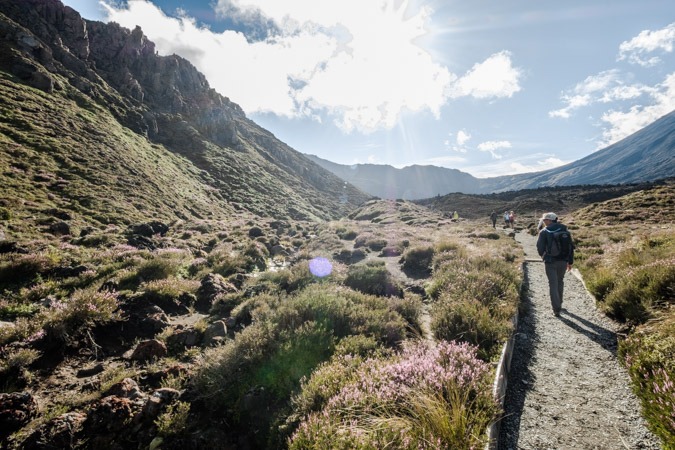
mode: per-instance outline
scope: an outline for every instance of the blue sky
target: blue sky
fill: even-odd
[[[416,164],[454,168],[481,177],[540,171],[575,161],[634,132],[675,109],[675,3],[671,0],[572,0],[566,1],[488,0],[64,0],[86,19],[116,22],[127,28],[141,27],[160,54],[178,54],[191,61],[217,91],[240,105],[250,118],[299,151],[342,164],[371,163],[401,167]]]

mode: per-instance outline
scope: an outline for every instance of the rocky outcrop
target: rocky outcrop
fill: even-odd
[[[38,414],[38,404],[34,397],[28,392],[17,392],[13,393],[0,393],[0,443],[12,433],[18,430],[30,422]]]
[[[119,123],[150,141],[185,157],[201,172],[195,176],[208,185],[217,200],[229,203],[258,215],[303,220],[336,218],[368,199],[367,195],[310,161],[247,118],[240,107],[210,87],[205,77],[187,60],[177,55],[160,56],[153,44],[138,27],[130,31],[115,23],[105,23],[85,20],[75,11],[56,0],[0,0],[0,71],[10,73],[22,83],[74,102],[81,107],[94,104],[110,112]],[[151,249],[151,243],[138,238],[132,245]]]
[[[203,278],[200,287],[197,292],[197,300],[195,304],[195,309],[200,312],[208,313],[216,300],[221,296],[228,293],[232,293],[237,291],[236,287],[227,281],[219,274],[210,273]]]

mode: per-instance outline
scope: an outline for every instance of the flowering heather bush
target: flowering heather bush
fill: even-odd
[[[69,298],[62,301],[55,301],[51,303],[50,309],[47,313],[45,328],[50,336],[62,340],[66,340],[82,332],[97,323],[105,323],[118,318],[118,301],[116,293],[108,291],[98,291],[91,289],[77,290]]]
[[[434,334],[438,339],[466,341],[479,347],[479,355],[487,361],[497,354],[500,345],[509,336],[512,327],[510,319],[515,313],[519,298],[520,276],[513,265],[504,260],[486,256],[479,256],[472,258],[462,258],[445,260],[435,269],[433,279],[427,288],[428,295],[437,301],[432,304],[431,314],[432,318],[431,327]]]
[[[164,279],[148,281],[140,286],[140,290],[159,296],[169,298],[178,298],[181,294],[188,293],[195,294],[200,286],[200,281],[173,277]]]
[[[40,275],[46,274],[51,270],[58,266],[60,261],[58,257],[55,253],[43,252],[38,253],[20,254],[9,254],[0,256],[0,286],[5,285],[25,285],[33,281]]]
[[[291,296],[261,295],[248,300],[235,308],[231,315],[244,319],[248,316],[250,324],[221,347],[207,351],[194,379],[196,391],[210,410],[223,414],[237,407],[232,419],[243,429],[249,428],[258,430],[261,437],[272,430],[271,424],[265,431],[265,425],[274,420],[285,421],[285,416],[278,416],[289,404],[291,394],[299,389],[301,378],[308,376],[321,363],[331,357],[337,340],[356,335],[371,336],[379,345],[396,346],[405,339],[408,325],[401,315],[393,310],[387,299],[363,294],[328,283],[313,284]],[[258,392],[259,402],[249,403],[252,390]]]
[[[635,386],[635,391],[642,403],[643,413],[647,420],[651,430],[663,440],[666,449],[675,449],[675,319],[671,317],[662,321],[658,326],[649,326],[639,329],[625,340],[620,343],[619,351],[628,369]]]
[[[434,346],[420,340],[406,344],[401,354],[394,357],[369,359],[357,367],[349,382],[327,401],[321,411],[311,413],[304,419],[289,442],[290,449],[357,448],[377,449],[386,448],[409,449],[460,449],[479,448],[484,442],[484,431],[489,422],[497,416],[498,408],[490,393],[491,372],[488,365],[477,359],[474,347],[464,344],[441,342]],[[325,372],[317,371],[317,376],[327,379]]]

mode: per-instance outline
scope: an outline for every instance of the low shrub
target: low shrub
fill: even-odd
[[[68,341],[81,335],[94,325],[106,323],[119,317],[117,294],[109,291],[98,291],[91,289],[77,290],[68,298],[62,301],[55,301],[51,303],[46,319],[45,328],[49,337],[63,341]]]
[[[389,301],[390,308],[402,316],[406,321],[409,327],[415,335],[421,335],[422,331],[421,324],[421,318],[423,310],[423,302],[421,296],[416,294],[406,292],[402,299],[395,297],[391,297]]]
[[[141,259],[127,275],[120,279],[119,284],[120,289],[135,289],[145,282],[164,279],[171,277],[177,277],[183,272],[187,273],[189,254],[184,251],[176,249],[169,249],[143,256],[148,259]]]
[[[41,279],[40,277],[47,274],[58,266],[60,262],[60,257],[54,253],[41,252],[41,253],[18,254],[3,255],[0,259],[0,287],[4,286],[25,286]]]
[[[420,341],[405,346],[401,354],[390,358],[372,358],[355,367],[350,363],[340,378],[352,380],[337,387],[334,382],[313,405],[326,404],[321,410],[307,415],[290,439],[289,449],[358,448],[363,449],[390,448],[407,449],[430,448],[445,448],[460,449],[479,448],[485,444],[485,428],[496,416],[499,408],[490,393],[490,367],[476,358],[475,349],[467,345],[443,342],[435,346],[428,346]],[[323,371],[317,371],[317,376],[327,381],[332,379]],[[315,386],[311,378],[306,387]],[[325,397],[336,391],[326,402]]]
[[[335,356],[346,355],[367,356],[371,356],[375,354],[380,353],[384,350],[382,343],[378,342],[373,336],[357,335],[353,335],[345,337],[338,342],[335,348]]]
[[[40,310],[40,306],[33,303],[8,303],[4,301],[0,301],[0,320],[12,320],[18,317],[31,317]]]
[[[675,303],[675,259],[668,261],[658,261],[626,272],[606,296],[602,304],[603,309],[611,316],[617,320],[634,324],[643,323],[651,317],[653,310],[663,308]]]
[[[318,280],[310,271],[309,266],[309,261],[303,261],[287,269],[283,269],[275,272],[265,272],[259,276],[255,283],[270,281],[271,286],[277,287],[287,293],[291,293],[302,289],[312,283]]]
[[[386,268],[383,261],[370,261],[363,264],[353,265],[349,267],[347,275],[343,283],[347,286],[364,293],[380,296],[392,296],[401,297],[403,293],[402,289]]]
[[[347,229],[345,228],[337,228],[336,233],[341,240],[353,240],[357,237],[358,233],[356,231]]]
[[[665,449],[675,449],[675,421],[675,320],[672,316],[664,320],[660,320],[637,330],[626,339],[620,342],[619,351],[628,369],[635,388],[635,392],[641,401],[643,414],[650,429],[663,440]]]
[[[186,402],[178,401],[169,405],[166,410],[158,416],[154,423],[157,428],[158,435],[164,437],[174,437],[185,433],[189,425],[189,421],[190,403]]]
[[[478,355],[487,362],[497,356],[501,345],[508,337],[512,329],[512,323],[504,317],[496,317],[491,313],[490,308],[478,300],[470,298],[463,298],[458,300],[441,300],[434,304],[432,308],[431,330],[437,339],[462,341],[467,342],[478,347]]]
[[[416,247],[408,249],[404,254],[402,258],[402,269],[407,273],[414,275],[428,276],[431,273],[434,254],[434,248],[430,246],[426,247]]]
[[[228,417],[243,428],[253,427],[260,430],[261,445],[267,445],[266,438],[275,439],[272,422],[285,421],[284,410],[289,404],[291,393],[299,389],[301,377],[308,376],[320,363],[329,359],[334,351],[335,342],[350,336],[360,335],[369,336],[380,345],[395,347],[406,337],[407,322],[400,315],[391,309],[386,299],[356,292],[326,283],[312,285],[289,296],[278,296],[266,294],[247,300],[232,311],[232,315],[245,320],[247,315],[250,324],[221,347],[207,351],[193,380],[195,391],[204,401],[209,410],[222,414],[235,408]]]
[[[186,293],[196,294],[196,293],[200,286],[200,281],[173,277],[169,278],[149,281],[144,283],[140,286],[140,290],[153,295],[167,298],[176,299]]]
[[[368,240],[365,244],[365,246],[374,251],[379,251],[386,247],[387,245],[387,240],[385,239],[377,238],[376,238]]]

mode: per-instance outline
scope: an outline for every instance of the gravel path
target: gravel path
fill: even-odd
[[[628,374],[618,361],[616,355],[617,344],[615,324],[595,308],[594,300],[586,290],[579,277],[569,273],[565,276],[565,288],[562,314],[559,319],[553,315],[548,294],[548,284],[543,265],[536,252],[536,238],[524,232],[516,233],[516,238],[523,246],[527,261],[525,265],[525,286],[528,294],[519,320],[505,401],[505,417],[501,424],[499,446],[500,450],[523,449],[660,449],[659,441],[647,429],[639,411],[639,402],[630,389]]]

